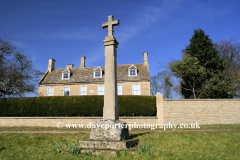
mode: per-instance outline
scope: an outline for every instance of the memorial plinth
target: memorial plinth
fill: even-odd
[[[125,140],[129,138],[129,134],[127,125],[125,122],[121,121],[106,120],[102,120],[94,123],[90,134],[90,140],[109,140],[116,141]]]
[[[104,99],[103,116],[103,120],[95,122],[92,127],[89,140],[81,141],[79,146],[82,148],[82,152],[87,151],[97,152],[95,151],[102,152],[99,150],[104,150],[105,153],[108,150],[117,150],[126,149],[133,146],[137,145],[139,140],[137,139],[127,140],[129,139],[129,135],[127,123],[123,121],[119,121],[118,99],[117,90],[117,45],[119,44],[113,35],[113,26],[118,25],[120,20],[113,20],[113,16],[111,14],[108,18],[108,22],[104,22],[101,27],[105,28],[108,27],[108,35],[103,41],[105,48],[105,77],[104,84],[105,88]]]

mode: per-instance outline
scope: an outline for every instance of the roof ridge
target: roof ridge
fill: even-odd
[[[117,66],[128,65],[133,65],[144,64],[142,63],[137,63],[135,64],[117,64]],[[104,66],[85,66],[85,68],[96,67],[106,67]],[[56,69],[67,69],[65,68],[53,68]],[[79,67],[73,67],[76,68],[81,68]],[[73,69],[72,67],[71,69]]]

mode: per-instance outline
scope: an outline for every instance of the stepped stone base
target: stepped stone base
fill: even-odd
[[[97,140],[89,140],[81,141],[80,143],[80,147],[83,149],[96,149],[100,150],[113,149],[111,150],[126,149],[132,147],[133,147],[138,144],[139,139],[134,139],[130,140],[116,141],[109,141],[105,140],[101,141]]]
[[[90,140],[110,140],[114,141],[127,140],[129,137],[128,126],[126,122],[117,120],[99,120],[101,121],[97,121],[93,124],[90,135]]]
[[[102,120],[94,123],[90,134],[90,139],[88,140],[80,141],[81,153],[92,153],[96,154],[107,153],[114,153],[115,155],[115,150],[125,150],[138,144],[139,139],[134,139],[128,140],[129,136],[128,127],[126,123],[122,121],[106,120]]]
[[[92,149],[82,149],[80,153],[85,154],[91,154],[95,155],[106,154],[115,155],[125,153],[123,152],[127,150],[111,150],[104,149],[106,150],[102,149],[104,150]],[[131,153],[133,154],[135,154],[138,152],[135,150],[128,150],[126,151]]]

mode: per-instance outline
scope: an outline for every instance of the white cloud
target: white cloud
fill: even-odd
[[[28,46],[25,44],[21,42],[17,41],[15,41],[13,40],[12,42],[14,46],[18,48],[19,49],[23,48],[27,48]]]
[[[56,39],[62,38],[65,39],[65,38],[70,39],[74,38],[75,39],[85,39],[83,40],[89,39],[93,39],[98,37],[97,31],[93,31],[95,30],[93,28],[89,29],[91,28],[72,27],[65,27],[67,28],[62,28],[57,30],[57,29],[53,31],[46,31],[41,33],[40,35],[44,37]]]
[[[161,7],[151,6],[142,6],[142,7],[139,12],[131,13],[131,16],[124,20],[129,22],[128,23],[118,29],[118,31],[115,35],[116,38],[117,36],[117,40],[122,44],[127,42],[132,38],[138,34],[140,34],[143,30],[148,28],[158,22],[158,21],[167,17],[171,11],[171,10],[175,8],[175,5],[170,5],[173,7],[166,7],[165,5]],[[101,60],[99,59],[104,60],[104,53],[105,52],[101,53],[98,51],[102,51],[104,47],[102,45],[98,47],[97,47],[88,53],[87,55],[91,56],[86,62],[91,65],[96,65],[95,62]],[[121,18],[120,20],[120,25],[121,27]]]
[[[118,37],[119,42],[123,43],[128,41],[131,38],[142,32],[143,30],[148,28],[158,22],[162,19],[166,18],[169,14],[171,12],[171,8],[165,6],[158,7],[157,5],[155,6],[145,6],[140,9],[139,8],[140,12],[131,14],[132,15],[130,19],[132,21],[126,25],[124,27],[121,31],[121,32],[116,34],[116,37]]]
[[[104,65],[106,64],[100,62],[104,62],[104,46],[102,45],[97,46],[93,47],[90,51],[86,53],[85,58],[86,56],[86,66],[95,66],[99,65],[100,66]]]

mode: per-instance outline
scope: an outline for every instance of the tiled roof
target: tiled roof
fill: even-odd
[[[104,69],[105,71],[105,66],[99,66],[102,69],[102,74],[103,72],[102,78],[94,78],[94,71],[98,66],[93,66],[95,67],[85,67],[84,69],[79,67],[68,69],[71,71],[71,75],[69,80],[62,80],[62,72],[67,68],[55,69],[51,72],[46,72],[45,74],[39,82],[39,85],[54,84],[64,84],[83,83],[103,83],[104,81],[105,76]],[[128,74],[128,69],[132,64],[121,65],[117,65],[117,80],[118,82],[123,81],[149,81],[150,79],[150,75],[148,70],[148,66],[147,66],[142,63],[140,64],[135,64],[133,65],[137,67],[137,76],[133,77],[129,77]]]

